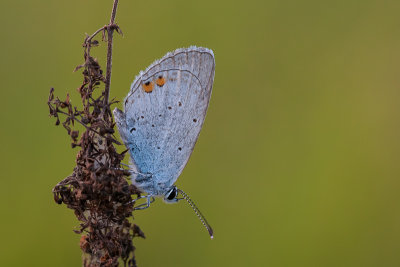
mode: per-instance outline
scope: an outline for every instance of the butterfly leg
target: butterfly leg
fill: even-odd
[[[130,166],[121,162],[120,165],[124,166],[128,168],[130,168]]]
[[[129,170],[122,168],[110,168],[111,170],[124,171],[129,171]]]
[[[134,210],[141,210],[145,209],[149,207],[151,203],[153,203],[155,200],[154,196],[150,195],[146,195],[148,196],[143,196],[139,197],[133,201],[135,202],[140,199],[143,198],[147,198],[147,199],[146,203],[141,204],[135,207],[134,206]]]

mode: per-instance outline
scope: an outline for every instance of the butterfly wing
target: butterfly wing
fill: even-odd
[[[168,54],[148,67],[145,72],[141,72],[132,84],[131,89],[125,100],[125,113],[118,111],[114,112],[121,137],[130,152],[133,165],[139,173],[150,173],[157,176],[157,182],[170,186],[175,182],[185,166],[193,150],[203,124],[211,95],[214,76],[215,64],[213,52],[207,48],[191,47],[184,49],[180,49]]]

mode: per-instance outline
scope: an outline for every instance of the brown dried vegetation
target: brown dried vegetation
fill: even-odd
[[[80,241],[80,246],[84,254],[83,259],[83,266],[117,266],[120,257],[126,266],[136,266],[132,239],[139,236],[144,238],[144,234],[137,225],[133,224],[128,220],[133,215],[132,194],[140,195],[135,187],[128,183],[129,171],[120,168],[120,164],[126,152],[118,153],[114,145],[120,145],[114,135],[114,124],[110,106],[117,102],[108,100],[111,73],[111,60],[112,34],[114,30],[121,34],[120,29],[114,22],[116,8],[118,1],[114,1],[112,16],[110,23],[97,31],[91,36],[86,37],[83,45],[84,49],[84,63],[74,70],[83,69],[83,82],[77,89],[80,95],[83,106],[81,110],[72,105],[68,93],[64,101],[54,96],[54,88],[50,90],[48,105],[50,109],[50,116],[56,117],[56,125],[62,124],[71,138],[73,148],[77,147],[81,148],[76,157],[76,165],[72,174],[57,184],[53,189],[54,199],[58,204],[66,204],[68,208],[73,209],[76,216],[80,222],[80,228],[74,232],[82,235]],[[108,42],[107,73],[105,78],[97,60],[90,55],[90,48],[96,46],[100,43],[93,39],[99,32],[103,33],[103,40]],[[84,126],[85,130],[81,135],[74,127],[76,122]],[[100,87],[104,82],[105,88],[99,93]],[[61,120],[60,115],[66,118]]]

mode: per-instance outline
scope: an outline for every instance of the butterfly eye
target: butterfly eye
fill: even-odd
[[[175,199],[177,192],[177,191],[176,187],[174,187],[168,192],[168,196],[166,198],[167,200],[171,200]]]

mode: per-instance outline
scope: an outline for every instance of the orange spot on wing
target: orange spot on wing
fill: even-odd
[[[160,87],[162,87],[165,83],[165,78],[161,76],[160,75],[156,81],[157,85]]]
[[[145,92],[147,93],[151,93],[153,91],[154,87],[154,86],[153,82],[147,82],[142,85],[142,86]]]

